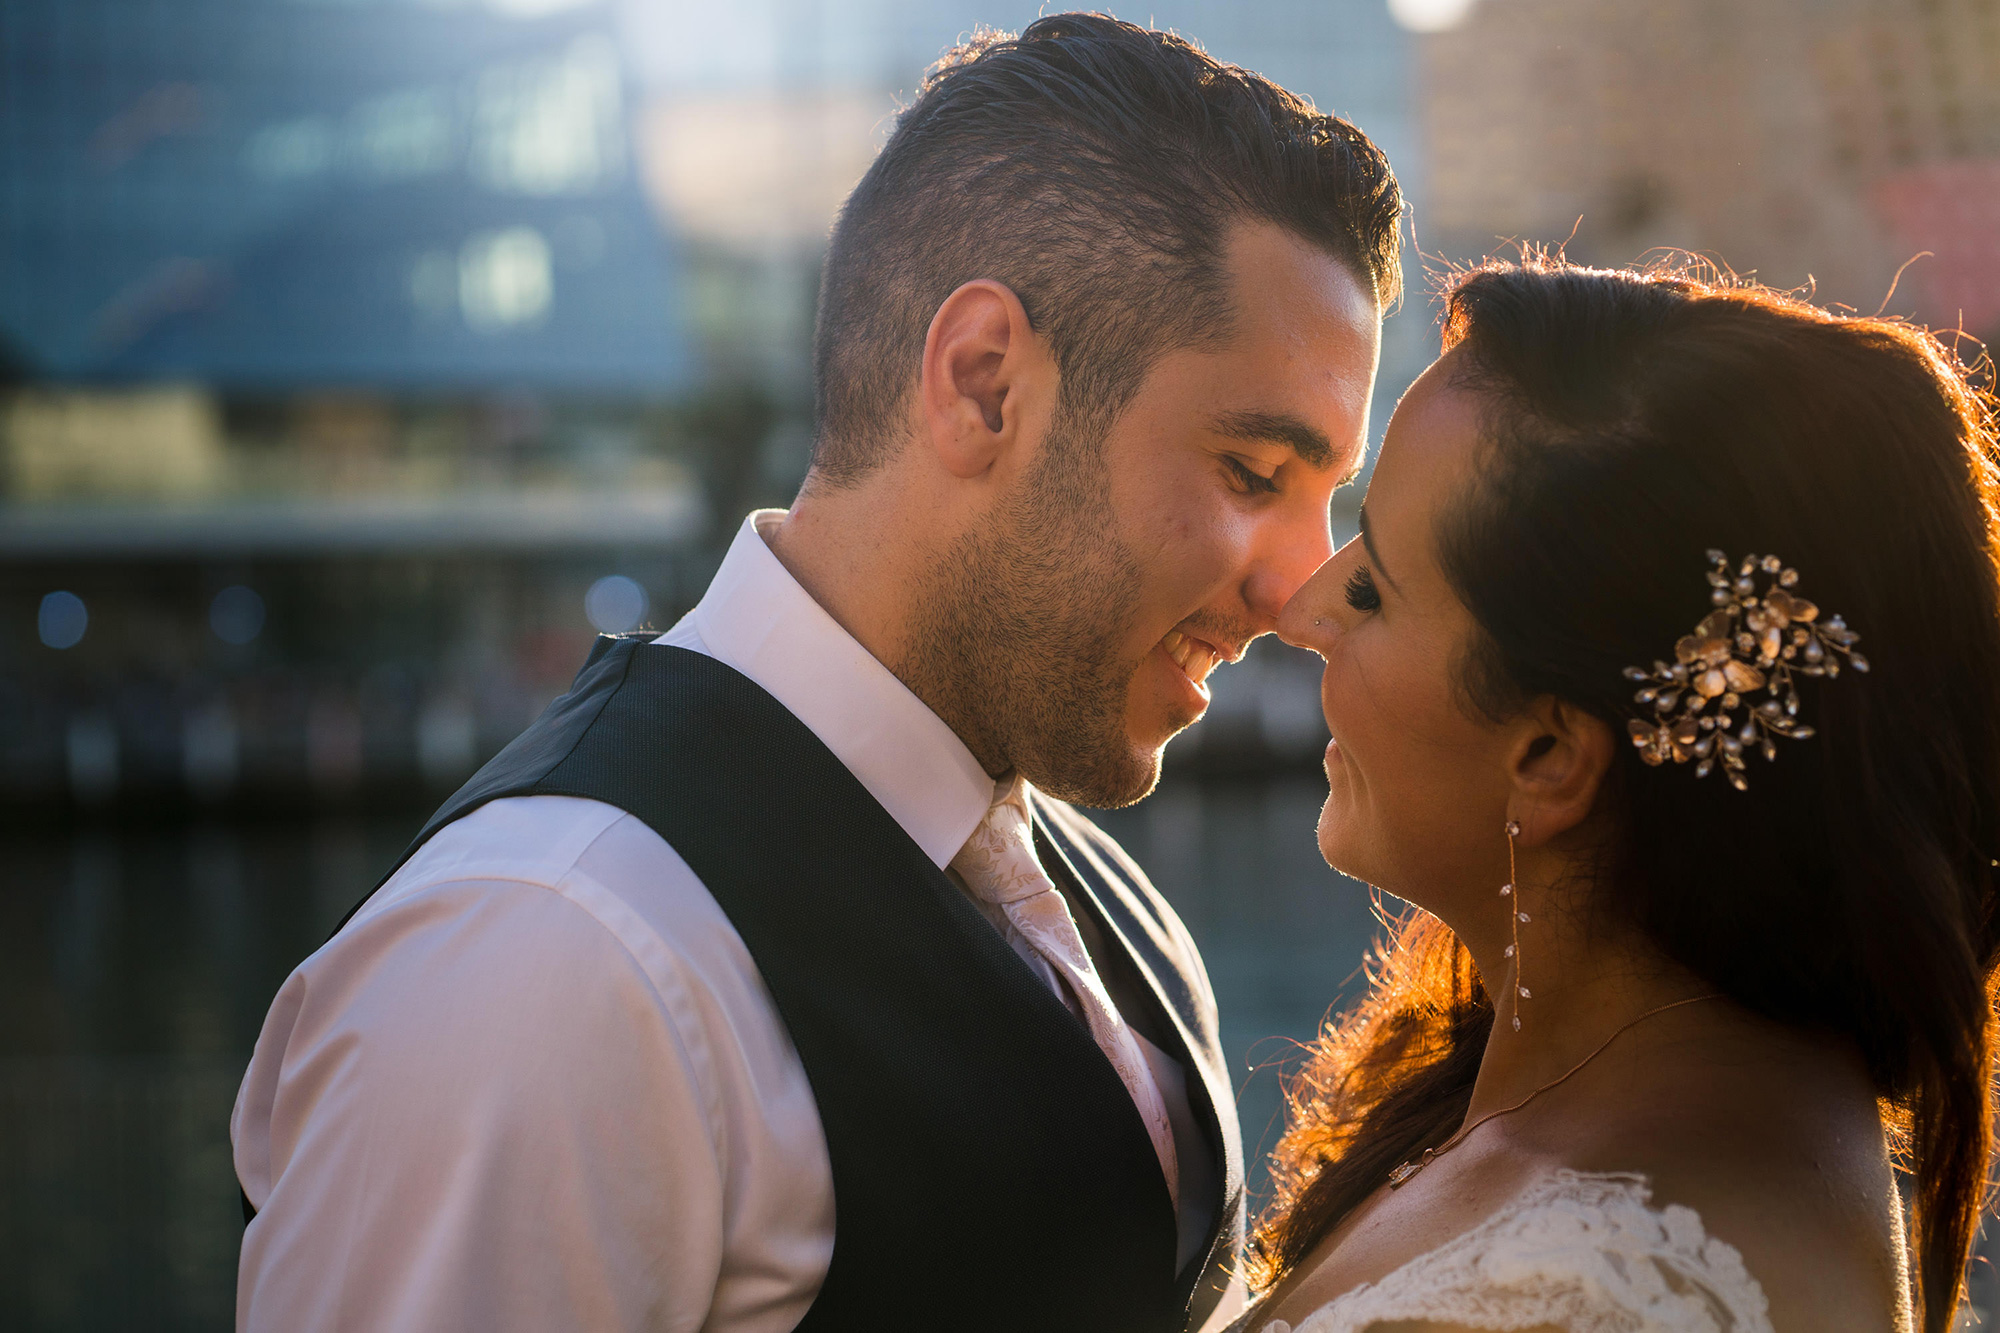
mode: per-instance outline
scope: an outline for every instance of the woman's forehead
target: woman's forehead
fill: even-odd
[[[1399,545],[1416,540],[1416,534],[1470,476],[1483,433],[1484,405],[1482,397],[1453,375],[1447,359],[1434,363],[1403,397],[1389,423],[1365,503],[1378,540],[1391,531]]]

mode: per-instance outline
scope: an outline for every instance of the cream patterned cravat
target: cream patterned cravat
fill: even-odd
[[[1080,1017],[1130,1093],[1155,1147],[1174,1206],[1178,1209],[1179,1170],[1173,1132],[1163,1098],[1136,1037],[1116,1009],[1088,953],[1067,904],[1036,858],[1024,780],[1016,777],[996,783],[996,797],[983,821],[950,864],[974,896],[998,907],[1017,932],[1067,986]]]

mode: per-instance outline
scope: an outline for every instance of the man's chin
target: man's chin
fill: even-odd
[[[1106,792],[1107,799],[1093,803],[1093,808],[1120,808],[1134,804],[1151,794],[1157,786],[1162,772],[1161,751],[1156,748],[1136,754],[1127,769],[1128,779],[1116,792]]]
[[[1144,799],[1156,789],[1163,771],[1163,753],[1169,742],[1196,719],[1191,719],[1152,737],[1126,737],[1126,750],[1117,762],[1105,764],[1098,772],[1091,799],[1070,798],[1073,803],[1101,809],[1123,808]]]
[[[1108,750],[1086,767],[1072,764],[1040,777],[1027,774],[1038,789],[1068,803],[1094,809],[1114,809],[1131,805],[1149,795],[1157,785],[1161,769],[1160,749],[1131,746],[1115,752]]]
[[[1164,751],[1172,740],[1201,718],[1206,710],[1197,710],[1173,718],[1165,725],[1152,730],[1153,735],[1127,735],[1128,753],[1125,769],[1131,780],[1118,799],[1091,803],[1098,808],[1117,808],[1135,803],[1150,794],[1156,787],[1162,774]]]

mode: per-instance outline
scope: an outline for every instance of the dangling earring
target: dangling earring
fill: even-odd
[[[1504,952],[1504,957],[1514,960],[1515,972],[1511,1022],[1513,1030],[1520,1032],[1522,1025],[1519,1009],[1520,1000],[1531,998],[1530,990],[1523,984],[1522,962],[1519,951],[1519,926],[1530,921],[1529,915],[1520,909],[1520,896],[1515,892],[1517,880],[1515,852],[1515,840],[1522,830],[1518,821],[1509,818],[1503,827],[1508,840],[1509,880],[1500,890],[1500,895],[1509,900],[1511,939]]]

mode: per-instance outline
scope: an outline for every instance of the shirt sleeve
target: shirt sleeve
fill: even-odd
[[[240,1177],[259,1212],[244,1234],[237,1327],[248,1330],[392,1330],[701,1329],[724,1261],[728,1183],[712,1054],[676,1021],[676,1000],[592,911],[555,888],[521,881],[436,883],[359,919],[287,979],[268,1016],[231,1125]]]

